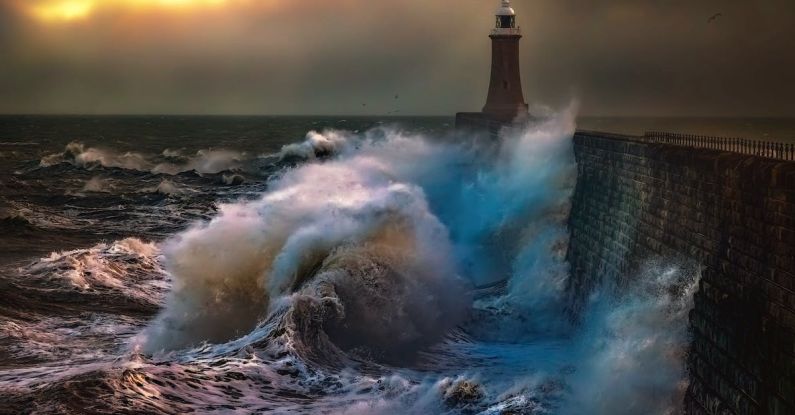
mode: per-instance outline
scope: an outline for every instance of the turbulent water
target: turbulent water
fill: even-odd
[[[687,319],[698,274],[694,267],[658,258],[620,285],[606,280],[577,317],[567,310],[567,219],[577,175],[571,140],[575,125],[573,110],[565,110],[523,130],[505,130],[500,141],[450,131],[448,119],[216,118],[5,118],[0,133],[0,268],[0,413],[328,413],[603,414],[677,413],[686,384],[683,361],[687,343]]]

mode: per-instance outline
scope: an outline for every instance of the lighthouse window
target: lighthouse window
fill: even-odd
[[[508,88],[508,83],[507,81],[503,81],[503,88],[507,90]]]
[[[497,22],[498,28],[514,28],[515,26],[515,16],[498,16]]]

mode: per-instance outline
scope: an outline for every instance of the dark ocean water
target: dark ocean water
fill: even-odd
[[[0,117],[0,413],[487,413],[674,413],[681,401],[687,313],[697,278],[691,267],[660,259],[648,264],[638,286],[604,288],[575,326],[565,312],[567,214],[576,179],[571,140],[576,122],[565,112],[496,142],[452,132],[452,118],[272,117]],[[582,128],[633,131],[644,121],[581,120]],[[792,123],[781,121],[753,131],[784,136],[792,132]],[[734,121],[722,131],[742,132],[746,121]],[[719,130],[702,122],[706,134]]]
[[[0,263],[66,248],[82,246],[91,241],[129,236],[161,240],[192,221],[212,214],[216,202],[256,196],[263,191],[265,178],[284,167],[272,159],[284,145],[302,141],[308,131],[336,128],[360,132],[387,123],[397,123],[422,131],[440,131],[449,127],[451,120],[446,118],[277,117],[165,117],[0,116],[0,214],[5,226],[16,229],[2,236],[4,245],[0,253]],[[79,154],[85,157],[75,163],[74,156]]]

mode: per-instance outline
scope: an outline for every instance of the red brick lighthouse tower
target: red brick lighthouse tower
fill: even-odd
[[[518,116],[527,115],[528,107],[524,100],[519,67],[519,42],[522,37],[520,29],[516,26],[516,15],[514,10],[510,5],[510,0],[502,0],[501,5],[496,14],[496,26],[489,35],[492,40],[492,54],[491,77],[487,101],[482,113],[491,115],[500,120],[511,121]]]
[[[516,13],[510,4],[510,0],[501,0],[501,4],[496,13],[496,27],[491,31],[492,49],[491,75],[487,101],[481,113],[457,113],[457,125],[463,127],[487,127],[491,129],[496,125],[526,120],[528,116],[528,106],[525,102],[521,82],[519,59],[519,42],[522,36],[520,28],[516,24]]]

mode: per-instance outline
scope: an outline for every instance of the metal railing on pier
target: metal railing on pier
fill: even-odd
[[[774,142],[745,139],[673,133],[651,131],[644,134],[643,139],[650,142],[698,148],[704,148],[737,153],[760,156],[775,159],[791,161],[795,161],[795,144],[791,143]]]
[[[601,136],[607,138],[630,140],[659,144],[664,144],[695,148],[702,148],[757,156],[788,161],[795,161],[795,144],[791,143],[774,142],[740,138],[734,138],[651,131],[647,132],[642,136],[637,136],[589,131],[578,131],[578,133],[593,136]]]

